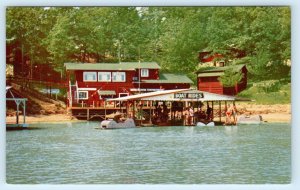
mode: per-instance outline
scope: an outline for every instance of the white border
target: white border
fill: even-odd
[[[178,0],[109,0],[111,1],[97,0],[82,1],[66,0],[41,1],[31,0],[2,0],[0,3],[1,7],[0,14],[0,22],[1,26],[0,35],[1,40],[0,53],[1,62],[0,67],[1,72],[0,77],[0,86],[4,87],[0,92],[0,105],[5,105],[5,92],[4,88],[5,84],[5,10],[6,6],[246,6],[275,6],[290,5],[292,13],[292,184],[288,185],[154,185],[156,186],[150,185],[7,185],[5,181],[5,125],[5,106],[0,111],[0,125],[1,129],[0,134],[0,189],[4,190],[25,189],[70,189],[74,190],[83,189],[128,189],[132,190],[149,189],[170,189],[174,190],[191,189],[205,189],[209,190],[222,189],[228,190],[253,189],[300,189],[300,157],[299,155],[300,151],[299,147],[300,137],[300,117],[296,115],[300,114],[299,97],[300,99],[300,86],[297,84],[300,79],[300,67],[300,56],[299,52],[300,48],[299,38],[300,30],[300,16],[300,1],[296,0],[246,0],[242,1],[238,0],[190,0],[186,1]]]
[[[83,82],[97,82],[97,78],[98,78],[97,72],[89,71],[84,71],[83,74]],[[86,80],[85,77],[86,74],[95,74],[96,78],[95,76],[95,80]]]
[[[81,100],[88,100],[89,99],[89,95],[88,91],[84,91],[80,90],[82,91],[78,91],[78,99]],[[79,97],[79,93],[83,93],[81,92],[86,93],[86,98],[81,98]]]
[[[110,72],[105,71],[102,71],[98,72],[98,82],[111,82],[112,80],[112,73]],[[109,74],[109,80],[100,80],[99,77],[100,79],[99,75],[102,74]]]

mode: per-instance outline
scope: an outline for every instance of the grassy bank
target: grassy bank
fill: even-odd
[[[251,83],[249,84],[247,89],[238,94],[238,96],[248,98],[254,100],[256,104],[270,105],[277,104],[290,104],[291,102],[291,84],[290,82],[280,81],[268,80],[270,81],[263,81],[256,83]]]

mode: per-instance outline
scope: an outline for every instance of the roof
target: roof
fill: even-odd
[[[186,76],[187,75],[177,74],[161,73],[159,79],[151,80],[144,80],[141,82],[148,83],[186,83],[193,84],[193,81]]]
[[[224,75],[224,72],[213,72],[209,73],[200,73],[199,72],[198,77],[206,77],[219,76]]]
[[[139,100],[143,100],[148,101],[146,100],[159,101],[232,101],[239,100],[239,98],[234,96],[223,95],[196,90],[186,89],[177,89],[175,90],[166,90],[153,92],[134,95],[118,98],[113,99],[109,99],[109,101],[118,101]],[[178,98],[180,97],[187,97],[185,98]]]
[[[197,71],[197,73],[201,73],[214,72],[223,72],[228,69],[233,69],[235,71],[239,71],[246,65],[244,64],[238,64],[240,65],[235,65],[220,67],[216,67],[210,68],[205,70]]]
[[[146,93],[139,94],[133,95],[117,98],[112,99],[108,99],[108,100],[113,101],[120,101],[135,100],[139,100],[143,98],[155,96],[167,94],[179,92],[188,90],[190,89],[177,89],[173,90],[165,90],[157,91]]]
[[[142,68],[149,69],[160,69],[161,67],[155,62],[123,62],[119,63],[65,63],[64,65],[66,68],[66,70],[127,70],[144,69]]]

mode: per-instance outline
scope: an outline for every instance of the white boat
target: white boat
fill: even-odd
[[[242,116],[238,117],[237,122],[237,124],[260,124],[264,121],[263,120],[261,115],[240,115]]]
[[[119,129],[128,128],[132,128],[136,127],[134,120],[131,118],[126,119],[124,122],[116,122],[116,121],[111,119],[105,120],[101,122],[100,127],[102,129]]]
[[[207,126],[211,126],[211,127],[215,126],[215,123],[212,121],[208,123],[207,124],[202,122],[197,122],[196,126],[198,127]]]

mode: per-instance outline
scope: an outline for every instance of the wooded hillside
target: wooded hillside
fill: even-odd
[[[6,11],[6,31],[7,45],[12,45],[15,50],[22,49],[23,57],[27,57],[31,64],[52,64],[56,70],[62,70],[64,62],[108,62],[131,61],[157,61],[164,71],[187,73],[191,79],[195,80],[198,63],[198,51],[205,49],[209,49],[215,52],[226,54],[230,47],[245,51],[247,56],[238,60],[228,57],[232,64],[245,63],[250,73],[251,80],[276,79],[290,76],[290,69],[289,62],[291,58],[291,24],[290,7],[137,7],[27,7],[8,7]],[[15,62],[11,59],[6,62]]]

